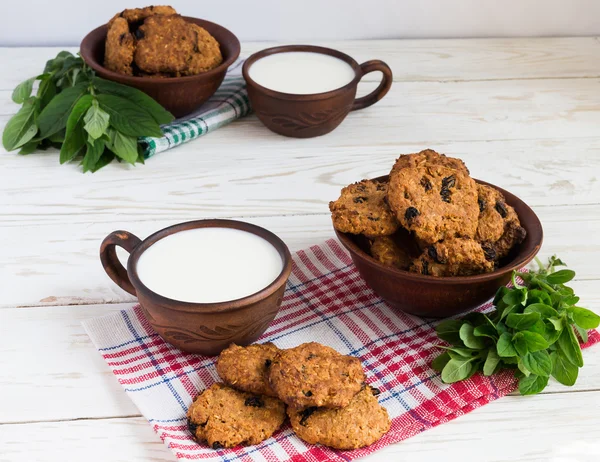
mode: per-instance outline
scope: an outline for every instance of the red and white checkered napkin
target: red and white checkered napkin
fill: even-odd
[[[433,346],[437,343],[434,322],[393,310],[365,285],[347,254],[335,240],[329,240],[323,244],[297,253],[294,257],[294,266],[280,312],[259,342],[273,341],[279,348],[289,348],[308,341],[315,341],[332,347],[343,354],[357,356],[362,360],[369,383],[381,390],[379,401],[387,409],[392,421],[391,429],[381,440],[369,447],[352,451],[339,451],[303,443],[287,425],[260,445],[233,449],[213,450],[192,440],[186,426],[186,411],[196,394],[219,379],[215,369],[215,358],[184,353],[164,342],[153,330],[143,316],[139,306],[84,323],[87,332],[128,394],[159,435],[179,459],[194,459],[212,461],[346,461],[370,454],[387,445],[398,442],[469,412],[514,390],[517,384],[509,372],[488,378],[476,373],[470,380],[450,385],[443,384],[438,373],[430,368],[430,362],[441,351]],[[592,331],[588,345],[600,341],[600,333]],[[489,304],[479,308],[483,310],[491,308]]]

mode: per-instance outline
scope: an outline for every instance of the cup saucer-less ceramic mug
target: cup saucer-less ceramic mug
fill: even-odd
[[[289,137],[308,138],[323,135],[335,129],[351,111],[362,109],[374,104],[386,95],[392,84],[393,76],[390,67],[381,60],[373,60],[358,64],[351,56],[336,50],[324,47],[305,45],[289,45],[265,49],[252,55],[245,61],[242,72],[247,84],[248,95],[253,109],[263,124],[273,132]],[[341,87],[327,92],[311,94],[292,94],[271,90],[255,82],[250,76],[250,67],[257,61],[264,57],[279,53],[288,53],[291,52],[308,52],[325,54],[343,60],[353,68],[356,76],[349,83]],[[381,71],[383,75],[381,83],[372,93],[356,99],[357,85],[363,76],[373,71]]]
[[[264,332],[275,317],[281,304],[286,284],[292,268],[292,260],[289,250],[284,242],[272,232],[255,225],[233,220],[212,219],[194,221],[178,224],[161,230],[142,240],[127,231],[114,231],[103,240],[100,250],[100,256],[103,267],[110,278],[124,290],[137,297],[148,321],[163,339],[184,351],[208,355],[215,355],[232,343],[246,345],[258,339]],[[191,303],[167,298],[156,293],[143,284],[138,275],[137,264],[140,257],[148,248],[161,239],[181,231],[206,227],[231,228],[252,233],[266,240],[278,251],[283,263],[281,272],[272,283],[255,293],[235,300],[213,303]],[[126,270],[116,256],[116,246],[121,247],[130,253]],[[236,284],[233,279],[229,284]]]

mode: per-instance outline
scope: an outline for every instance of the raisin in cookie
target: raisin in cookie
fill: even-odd
[[[187,412],[188,428],[194,438],[198,441],[206,441],[212,449],[230,448],[241,444],[246,445],[255,445],[268,438],[281,426],[285,419],[285,405],[278,399],[238,391],[219,383],[215,383],[208,389],[202,392],[194,401]]]
[[[274,358],[280,350],[272,343],[267,343],[263,344],[255,344],[244,347],[233,344],[221,352],[218,358],[216,368],[219,375],[225,383],[237,389],[252,393],[270,396],[276,396],[267,381],[266,374]]]
[[[196,36],[190,24],[178,15],[154,15],[146,18],[143,25],[139,27],[136,37],[138,38],[134,56],[135,63],[143,73],[179,73],[187,70],[193,55],[196,44]]]
[[[105,43],[105,53],[104,66],[110,70],[122,74],[129,75],[133,75],[132,66],[134,56],[135,46],[133,37],[129,30],[128,22],[122,18],[116,18],[108,28],[107,37]]]
[[[356,234],[364,234],[371,237],[391,235],[398,229],[399,223],[385,201],[389,184],[371,180],[363,180],[357,183],[344,187],[338,200],[328,203],[332,216],[333,225],[340,232]]]
[[[463,161],[456,158],[448,157],[444,154],[440,154],[435,151],[430,149],[426,149],[417,153],[402,155],[398,158],[392,168],[392,172],[404,168],[413,168],[431,165],[438,165],[457,170],[469,176],[469,171]]]
[[[271,386],[279,398],[287,404],[299,408],[315,406],[320,407],[337,408],[346,406],[357,393],[361,390],[365,377],[360,360],[354,357],[342,355],[332,348],[312,342],[303,344],[297,347],[280,351],[273,361],[269,369],[268,379]]]
[[[490,252],[493,252],[493,259],[498,260],[506,256],[514,245],[522,242],[526,235],[525,229],[520,226],[519,218],[513,207],[507,204],[504,197],[499,191],[492,187],[486,185],[478,184],[478,201],[479,211],[478,225],[475,238]]]
[[[493,271],[494,267],[493,259],[489,253],[485,251],[481,244],[472,239],[460,238],[452,238],[431,245],[424,250],[423,254],[414,260],[411,267],[411,271],[426,275],[439,276],[464,276],[489,272]]]
[[[389,429],[391,424],[387,411],[379,404],[375,395],[379,391],[367,386],[354,397],[346,407],[339,409],[330,409],[310,407],[303,410],[288,408],[288,413],[293,430],[303,440],[312,444],[322,444],[333,448],[346,450],[364,447],[372,444],[380,439]]]
[[[405,270],[409,268],[411,260],[407,252],[397,244],[393,237],[387,236],[375,238],[370,242],[370,252],[373,257],[381,263],[387,266]]]
[[[479,212],[477,200],[477,189],[475,181],[461,171],[439,165],[427,165],[418,167],[398,169],[390,173],[390,180],[387,197],[387,201],[402,226],[414,233],[416,238],[428,244],[432,244],[441,240],[459,236],[473,238],[476,232]]]

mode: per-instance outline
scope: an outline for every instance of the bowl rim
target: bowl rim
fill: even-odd
[[[178,223],[157,231],[147,237],[130,253],[127,264],[127,274],[138,295],[141,293],[143,297],[151,299],[153,303],[172,310],[205,314],[212,313],[224,313],[249,307],[263,300],[272,295],[286,283],[292,271],[292,258],[289,249],[283,240],[272,232],[260,226],[250,223],[237,220],[225,219],[202,219]],[[240,298],[218,302],[199,303],[182,301],[166,297],[157,293],[144,284],[139,277],[137,270],[137,262],[144,251],[158,241],[177,232],[206,227],[230,228],[252,233],[266,240],[277,250],[282,259],[282,269],[276,278],[266,286],[256,292]]]
[[[339,93],[355,87],[363,76],[359,63],[347,54],[341,51],[331,48],[314,45],[300,44],[295,45],[283,45],[267,48],[256,52],[249,56],[245,61],[242,68],[242,74],[249,87],[253,86],[261,92],[273,98],[284,100],[297,101],[310,101],[326,99],[335,96]],[[251,78],[249,74],[250,67],[257,61],[267,56],[280,53],[286,53],[289,52],[313,52],[335,57],[345,62],[351,66],[355,72],[355,76],[350,82],[345,85],[326,92],[303,94],[286,93],[270,89],[261,85]]]
[[[124,83],[138,83],[142,81],[160,84],[187,82],[193,81],[202,78],[208,78],[224,72],[240,56],[241,46],[239,39],[229,30],[221,25],[204,19],[186,16],[182,16],[183,19],[197,21],[205,25],[219,29],[232,40],[230,52],[230,56],[218,66],[208,71],[195,75],[176,77],[172,77],[161,79],[143,76],[132,76],[118,73],[108,69],[96,60],[91,52],[92,47],[98,40],[95,36],[99,34],[105,41],[108,25],[104,24],[90,31],[82,40],[80,46],[80,50],[81,56],[87,65],[91,67],[94,71],[101,71],[111,78],[118,79]],[[219,46],[224,46],[220,41]]]
[[[521,207],[525,207],[534,222],[526,229],[528,237],[535,240],[530,243],[530,250],[522,254],[518,254],[510,263],[491,272],[467,276],[456,276],[440,277],[429,275],[424,275],[383,265],[359,247],[353,240],[348,233],[343,233],[334,228],[335,233],[342,244],[351,254],[361,258],[367,264],[379,270],[384,271],[411,281],[423,283],[428,282],[435,284],[452,284],[465,285],[493,280],[512,271],[517,270],[530,262],[540,250],[543,240],[543,229],[540,220],[532,209],[522,200],[517,196],[504,189],[490,183],[473,178],[478,183],[495,188],[505,196],[510,198],[512,202],[518,202]],[[389,174],[371,179],[373,181],[387,181]]]

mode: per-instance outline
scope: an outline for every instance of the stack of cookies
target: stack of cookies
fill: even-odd
[[[445,156],[432,150],[425,150],[415,154],[402,155],[396,161],[386,181],[363,180],[342,189],[340,198],[329,204],[334,226],[340,232],[363,235],[367,238],[371,256],[387,266],[433,276],[465,276],[493,271],[509,253],[512,248],[524,240],[527,231],[521,227],[516,211],[507,204],[501,192],[492,187],[474,182],[462,160]]]
[[[360,360],[340,354],[332,348],[314,342],[281,351],[272,343],[250,345],[246,347],[232,345],[221,353],[217,362],[217,371],[224,383],[216,383],[198,396],[188,410],[188,428],[197,441],[206,441],[213,449],[256,444],[271,436],[283,423],[287,414],[294,432],[308,443],[321,444],[338,449],[354,449],[370,445],[380,439],[390,428],[390,421],[386,410],[378,404],[377,396],[379,391],[367,385]]]
[[[219,43],[209,32],[179,15],[172,6],[150,6],[143,8],[126,9],[115,15],[107,24],[104,65],[108,69],[121,74],[157,78],[177,77],[200,74],[216,67],[223,61]]]

